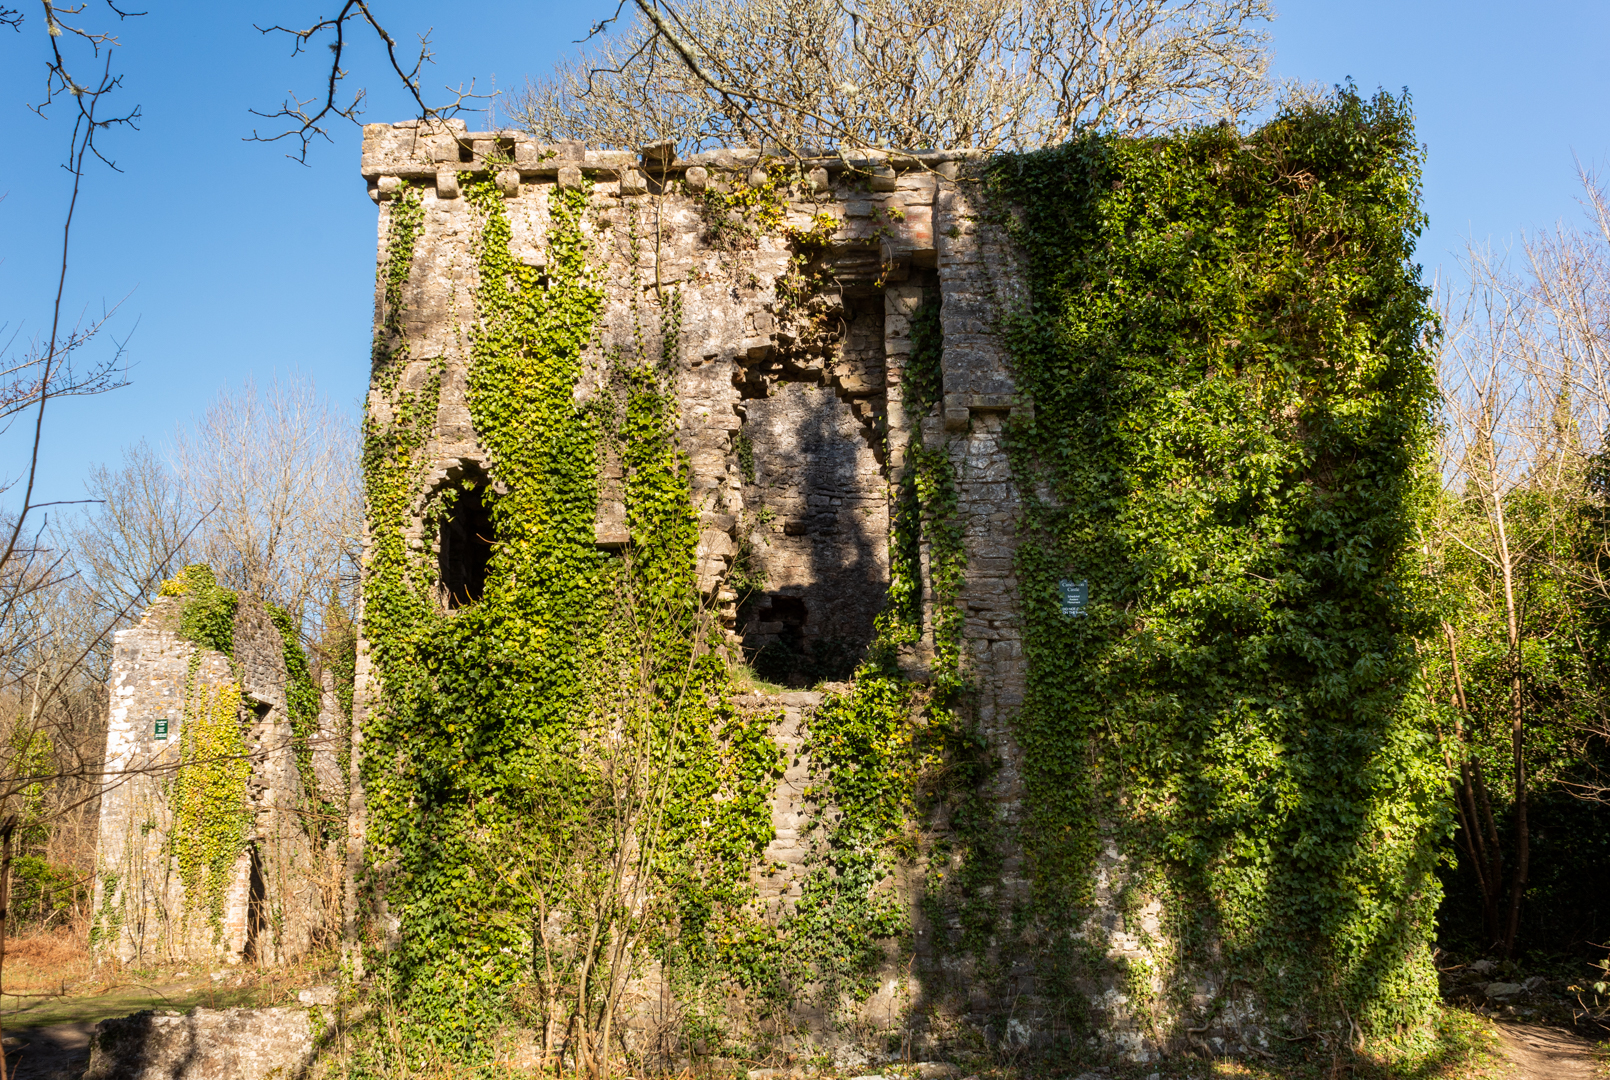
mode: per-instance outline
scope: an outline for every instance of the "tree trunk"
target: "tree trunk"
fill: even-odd
[[[1498,906],[1503,893],[1504,865],[1502,846],[1497,830],[1483,770],[1479,759],[1472,759],[1471,764],[1473,780],[1481,814],[1480,826],[1485,829],[1489,856],[1487,879],[1491,892],[1487,901],[1494,909],[1492,934],[1488,943],[1488,947],[1497,947],[1501,941],[1501,922],[1498,912]]]
[[[590,1040],[591,1008],[590,982],[598,956],[602,916],[595,905],[586,947],[582,955],[576,992],[576,1032],[577,1044],[576,1061],[577,1071],[585,1071],[592,1080],[598,1080],[599,1069]]]
[[[1489,944],[1499,939],[1499,914],[1493,900],[1497,889],[1497,882],[1488,882],[1489,860],[1486,842],[1481,834],[1481,819],[1476,816],[1476,799],[1470,779],[1470,761],[1459,761],[1459,786],[1455,790],[1454,807],[1459,813],[1459,830],[1465,840],[1465,855],[1470,856],[1470,866],[1476,877],[1476,887],[1481,889],[1481,926]]]
[[[1524,731],[1521,708],[1521,681],[1518,669],[1512,679],[1512,743],[1515,795],[1514,799],[1516,856],[1514,874],[1511,881],[1508,911],[1503,940],[1503,955],[1507,958],[1512,957],[1518,929],[1518,917],[1529,869],[1529,847],[1528,796],[1524,757]]]
[[[0,826],[0,991],[3,991],[3,976],[6,938],[9,928],[9,899],[13,836],[18,820],[16,815],[9,815]],[[7,1080],[8,1073],[3,1044],[3,1025],[0,1025],[0,1080]]]
[[[1496,549],[1502,574],[1511,676],[1511,728],[1515,791],[1514,795],[1516,863],[1510,889],[1509,908],[1502,944],[1502,953],[1507,958],[1512,956],[1518,923],[1519,908],[1528,871],[1529,855],[1529,839],[1524,759],[1524,715],[1522,689],[1519,619],[1513,580],[1514,562],[1508,543],[1502,500],[1495,487],[1492,496]]]
[[[1478,815],[1473,783],[1471,762],[1467,760],[1460,763],[1461,782],[1457,790],[1458,796],[1456,802],[1461,830],[1464,834],[1466,850],[1476,877],[1482,900],[1485,937],[1489,946],[1499,939],[1499,922],[1496,898],[1502,883],[1490,879],[1491,862],[1482,830],[1483,823]]]
[[[1459,766],[1460,780],[1456,803],[1466,846],[1481,894],[1486,942],[1489,948],[1497,944],[1501,937],[1499,905],[1503,890],[1501,850],[1481,774],[1479,760],[1468,756],[1462,719],[1469,716],[1453,628],[1444,620],[1443,628],[1449,644],[1456,726],[1455,731],[1463,756]],[[1477,790],[1481,795],[1478,809]]]
[[[543,1047],[538,1069],[538,1076],[545,1076],[549,1058],[553,1051],[554,1035],[554,1010],[557,996],[550,949],[546,939],[547,909],[545,894],[539,890],[537,894],[538,908],[538,920],[533,932],[533,974],[543,982]],[[538,972],[536,950],[540,940],[543,968]],[[560,1055],[560,1066],[562,1070],[562,1055]]]

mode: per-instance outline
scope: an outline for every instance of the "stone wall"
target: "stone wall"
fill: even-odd
[[[97,1024],[85,1080],[283,1080],[305,1075],[320,1046],[309,1011],[301,1008],[233,1009],[214,1010],[199,1008],[188,1013],[147,1011]]]
[[[754,150],[717,150],[676,159],[588,149],[577,143],[541,147],[521,132],[471,133],[451,123],[366,126],[362,173],[379,208],[380,263],[385,267],[391,206],[403,183],[423,184],[424,223],[403,295],[403,334],[411,345],[399,387],[419,388],[439,365],[446,374],[409,536],[422,560],[431,556],[425,510],[441,486],[493,472],[464,403],[477,219],[462,194],[465,174],[496,178],[512,223],[514,253],[529,265],[543,265],[549,191],[591,184],[591,209],[584,226],[607,298],[578,398],[600,392],[608,351],[632,346],[642,297],[654,289],[677,288],[684,313],[676,389],[702,531],[699,549],[701,587],[722,603],[732,645],[768,677],[797,686],[848,675],[869,640],[889,582],[890,506],[914,436],[948,456],[955,468],[966,547],[964,667],[977,689],[972,716],[998,763],[988,794],[1007,836],[1021,809],[1020,758],[1011,726],[1026,680],[1014,562],[1018,503],[1003,444],[1007,419],[1033,407],[1019,398],[992,313],[1018,296],[1012,250],[980,220],[966,177],[969,152],[807,162],[778,226],[733,244],[713,235],[701,194],[741,179],[764,183]],[[996,957],[1006,974],[986,981],[966,963],[928,970],[946,986],[926,986],[892,955],[883,984],[849,1028],[808,1011],[797,1018],[801,1037],[850,1061],[881,1053],[917,1002],[942,1002],[958,1022],[1022,1044],[1037,1039],[1052,1020],[1039,1014],[1028,950]],[[779,698],[784,717],[774,732],[793,761],[774,798],[777,837],[765,857],[776,869],[757,881],[765,905],[779,913],[799,895],[809,763],[798,755],[817,695]],[[902,401],[913,317],[928,293],[938,294],[943,335],[943,401],[928,416],[907,416]],[[1088,933],[1094,949],[1115,956],[1140,948],[1110,907],[1124,867],[1114,852]],[[601,547],[626,544],[618,464],[605,463],[596,533]],[[1005,919],[1028,885],[1020,858],[1007,851],[996,903]],[[1108,1036],[1142,1058],[1152,1051],[1111,996]],[[365,645],[360,644],[353,756],[374,689]],[[811,230],[824,216],[830,223],[825,247],[796,250],[786,236]],[[788,273],[804,273],[818,286],[808,305],[779,287]],[[895,883],[919,922],[923,880],[915,871]],[[391,425],[391,398],[376,385],[367,404],[374,424]],[[355,789],[351,827],[355,851],[363,833],[363,792]],[[744,595],[730,585],[736,559],[759,587]],[[933,656],[930,629],[912,670]],[[1154,932],[1145,948],[1167,949]],[[1091,986],[1094,1000],[1115,988]]]
[[[770,387],[768,396],[743,401],[743,435],[753,453],[753,477],[745,476],[742,496],[752,563],[762,582],[753,596],[743,597],[740,624],[745,652],[760,675],[781,682],[847,678],[872,636],[874,617],[882,606],[889,576],[888,551],[889,506],[884,471],[868,441],[865,426],[832,388],[805,382],[779,382]]]
[[[304,953],[334,914],[339,878],[335,851],[319,851],[309,836],[309,799],[298,772],[286,702],[287,677],[280,634],[263,610],[242,602],[234,626],[234,658],[192,644],[177,633],[182,597],[161,597],[136,626],[114,634],[105,782],[101,795],[94,905],[94,942],[99,956],[129,963],[180,961],[277,963]],[[187,896],[172,849],[175,824],[172,796],[189,702],[237,684],[243,693],[239,721],[250,772],[243,794],[251,822],[227,884],[221,918],[215,921],[205,902]],[[320,728],[336,729],[336,719],[324,716]],[[324,797],[344,797],[344,789],[331,789]],[[326,712],[334,706],[333,695],[326,695]]]

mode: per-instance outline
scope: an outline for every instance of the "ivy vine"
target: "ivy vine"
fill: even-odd
[[[1033,396],[1035,416],[1012,427],[1010,451],[1024,513],[1018,559],[1030,680],[1017,731],[1025,765],[1025,831],[1044,984],[1077,998],[1077,979],[1109,970],[1082,935],[1103,844],[1126,852],[1124,904],[1162,900],[1170,946],[1152,952],[1175,1015],[1201,1015],[1190,984],[1201,973],[1218,989],[1204,1020],[1227,1006],[1235,979],[1250,979],[1269,1021],[1290,1037],[1352,1017],[1375,1031],[1424,1022],[1437,997],[1428,944],[1438,897],[1434,842],[1447,828],[1443,783],[1431,744],[1413,642],[1429,628],[1412,535],[1434,486],[1429,460],[1434,391],[1425,338],[1436,324],[1412,249],[1421,224],[1419,157],[1408,99],[1363,98],[1348,86],[1328,105],[1291,108],[1249,135],[1224,126],[1147,140],[1089,134],[1055,149],[991,161],[985,184],[1023,257],[1031,298],[1005,322],[1021,388]],[[1089,607],[1082,618],[1061,613],[1059,582],[1089,581]]]
[[[238,684],[231,682],[198,687],[196,679],[202,653],[192,652],[187,676],[179,748],[180,764],[170,794],[173,827],[168,840],[184,890],[186,911],[203,910],[217,940],[222,941],[224,900],[253,820],[245,788],[252,772],[241,730],[242,697]]]
[[[507,205],[492,183],[478,181],[464,191],[478,224],[467,398],[489,476],[495,537],[481,599],[447,613],[435,601],[433,565],[406,542],[436,399],[407,401],[392,383],[382,387],[390,417],[370,411],[365,476],[373,541],[365,592],[365,626],[380,690],[366,724],[363,760],[373,884],[398,924],[399,944],[379,961],[416,1034],[458,1054],[487,1054],[489,1032],[516,1020],[547,1032],[562,1012],[564,1032],[606,1034],[616,974],[657,958],[697,1027],[703,1013],[722,1009],[730,979],[760,985],[742,944],[756,937],[748,870],[771,837],[769,794],[779,762],[766,717],[734,710],[694,559],[699,532],[672,385],[681,345],[681,297],[670,289],[644,325],[640,308],[632,346],[608,355],[603,391],[589,399],[579,393],[605,294],[589,261],[588,191],[549,193],[546,267],[538,271],[512,257]],[[599,549],[593,536],[604,460],[622,463],[629,548],[622,554]],[[386,280],[404,280],[409,247],[392,237]],[[632,858],[644,895],[622,899],[621,859]],[[382,322],[388,356],[406,348],[401,324]]]

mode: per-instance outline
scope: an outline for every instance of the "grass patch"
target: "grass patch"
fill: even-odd
[[[199,1007],[214,1009],[258,1006],[263,995],[256,984],[237,986],[213,984],[209,978],[197,983],[158,985],[136,982],[115,984],[100,992],[42,996],[14,996],[8,991],[4,996],[3,1023],[6,1032],[61,1024],[98,1022],[108,1018],[125,1016],[147,1009],[172,1009],[184,1011]]]
[[[748,664],[740,663],[732,667],[731,672],[734,689],[740,693],[750,693],[772,695],[792,692],[791,688],[765,679],[758,675]]]
[[[264,1007],[295,1002],[297,990],[335,982],[337,957],[334,951],[315,951],[292,965],[263,969],[249,964],[222,967],[190,962],[138,967],[106,962],[96,964],[81,933],[66,931],[7,940],[3,990],[0,994],[0,1023],[6,1032],[61,1024],[92,1023],[149,1009],[189,1010],[196,1008]]]

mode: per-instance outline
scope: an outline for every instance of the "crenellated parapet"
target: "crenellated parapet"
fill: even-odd
[[[779,160],[752,148],[718,148],[679,156],[669,143],[655,143],[636,151],[591,149],[579,141],[541,144],[524,131],[469,132],[460,120],[365,125],[361,171],[375,202],[393,199],[405,182],[428,183],[440,200],[458,198],[469,177],[494,178],[506,197],[519,198],[521,185],[550,184],[569,190],[588,181],[601,193],[626,199],[663,195],[672,182],[684,193],[723,192],[736,181],[752,181]],[[832,237],[833,245],[877,248],[881,265],[891,266],[898,277],[908,265],[933,267],[937,256],[933,211],[938,182],[955,180],[964,164],[983,157],[974,149],[903,153],[868,151],[849,156],[829,155],[787,160],[804,181],[804,193],[821,195],[842,223]]]

